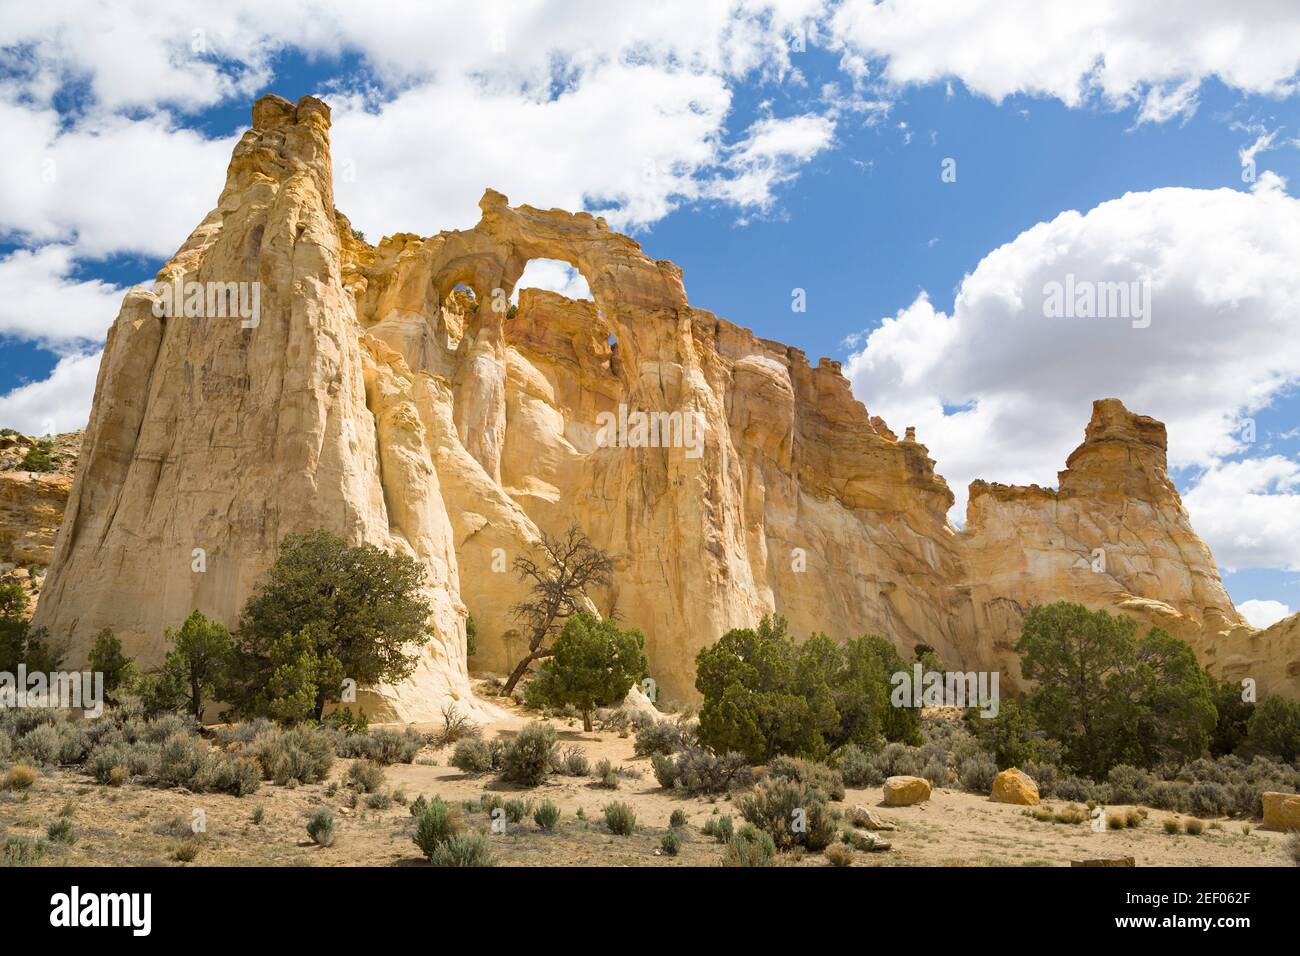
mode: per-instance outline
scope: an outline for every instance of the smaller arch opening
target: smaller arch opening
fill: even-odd
[[[447,349],[454,351],[458,349],[471,319],[480,306],[477,297],[470,285],[462,283],[456,283],[446,296],[441,304],[441,322],[447,337]]]

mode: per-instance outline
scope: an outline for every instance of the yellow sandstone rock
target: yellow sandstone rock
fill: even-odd
[[[1264,792],[1262,796],[1263,804],[1263,828],[1283,831],[1300,830],[1300,795],[1288,793],[1272,792]]]
[[[883,788],[883,801],[890,806],[906,806],[929,800],[931,793],[931,785],[925,778],[912,776],[891,776],[885,782]]]
[[[160,290],[131,289],[108,336],[77,473],[35,618],[69,646],[69,665],[83,664],[96,632],[109,625],[144,669],[162,663],[166,633],[196,608],[231,626],[287,534],[318,527],[414,557],[425,565],[436,636],[403,686],[371,689],[359,703],[377,719],[434,720],[449,699],[475,713],[465,654],[465,616],[472,611],[479,631],[475,668],[503,672],[519,658],[525,638],[511,608],[526,592],[511,563],[574,522],[616,561],[612,587],[590,596],[593,609],[642,629],[658,703],[694,700],[695,653],[727,631],[779,610],[799,637],[819,630],[838,640],[883,633],[908,656],[925,642],[953,669],[1001,672],[1001,690],[1013,690],[1020,671],[1012,650],[1027,606],[1062,598],[1133,615],[1188,640],[1216,674],[1254,677],[1261,693],[1300,694],[1300,625],[1255,632],[1237,614],[1166,473],[1164,426],[1102,399],[1055,490],[974,483],[963,529],[946,518],[953,496],[912,429],[871,418],[832,359],[817,361],[689,304],[679,269],[589,214],[517,206],[488,188],[475,227],[426,237],[400,232],[369,246],[334,207],[327,105],[265,96],[253,108],[253,124],[235,148],[219,202],[159,273]],[[260,289],[258,318],[167,315],[164,290],[178,282]],[[525,288],[515,311],[507,306],[528,261],[539,257],[570,262],[589,282],[591,301]],[[655,440],[609,439],[600,421],[654,415]],[[703,424],[702,443],[686,442],[686,421]]]
[[[1035,781],[1017,768],[1007,768],[996,775],[990,798],[994,802],[1031,806],[1039,803],[1039,791]]]

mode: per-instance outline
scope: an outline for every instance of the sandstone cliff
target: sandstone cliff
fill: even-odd
[[[156,316],[162,291],[132,290],[110,333],[77,475],[36,619],[83,650],[96,630],[110,624],[147,667],[161,659],[164,632],[197,607],[230,623],[287,533],[318,526],[413,555],[426,564],[438,635],[407,685],[376,689],[367,704],[378,715],[427,720],[449,696],[474,707],[466,676],[464,616],[473,611],[482,648],[474,666],[503,671],[523,641],[509,610],[523,589],[508,567],[515,556],[575,521],[616,559],[614,585],[593,601],[646,631],[653,676],[668,699],[692,695],[695,652],[729,628],[780,611],[798,634],[888,634],[908,655],[917,642],[932,644],[949,664],[1019,675],[1009,652],[1027,606],[1063,597],[1130,612],[1190,639],[1210,664],[1255,675],[1262,685],[1297,691],[1297,640],[1262,640],[1239,619],[1165,472],[1163,425],[1101,401],[1056,490],[974,485],[967,527],[958,532],[945,518],[952,494],[910,429],[902,440],[854,399],[836,361],[819,361],[689,305],[679,271],[589,214],[515,207],[489,189],[474,229],[362,242],[333,205],[326,105],[264,97],[234,154],[219,203],[160,273],[158,282],[259,283],[259,319]],[[600,416],[630,411],[686,415],[705,426],[701,447],[616,447],[601,439]],[[594,302],[525,289],[516,314],[505,306],[530,258],[566,260],[586,277]],[[1092,570],[1097,548],[1107,555],[1104,571]]]

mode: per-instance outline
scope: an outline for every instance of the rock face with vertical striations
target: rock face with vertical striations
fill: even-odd
[[[772,610],[789,617],[793,634],[886,634],[910,657],[914,643],[930,643],[948,664],[1020,675],[1010,650],[1028,605],[1063,598],[1134,614],[1192,641],[1206,661],[1296,693],[1297,641],[1265,642],[1238,617],[1165,472],[1163,425],[1102,400],[1056,491],[975,483],[965,530],[948,523],[951,492],[911,430],[901,439],[855,400],[837,362],[819,361],[689,305],[679,270],[588,214],[510,206],[503,194],[485,191],[477,227],[425,237],[400,233],[368,246],[333,205],[326,104],[264,96],[234,154],[219,203],[159,274],[157,289],[130,291],[108,339],[81,461],[36,619],[83,654],[97,629],[110,625],[146,667],[160,662],[166,632],[196,607],[232,625],[285,535],[317,527],[413,556],[426,566],[437,634],[409,682],[372,691],[364,703],[376,716],[428,720],[449,697],[477,709],[468,684],[463,619],[474,613],[480,649],[474,666],[501,671],[518,659],[525,638],[510,609],[525,593],[510,563],[574,521],[616,561],[612,587],[590,595],[595,607],[645,631],[652,675],[666,699],[691,698],[697,650]],[[258,283],[258,319],[156,314],[174,283]],[[592,302],[528,288],[506,307],[528,260],[563,259],[587,278]],[[653,415],[655,440],[643,442],[606,424]]]

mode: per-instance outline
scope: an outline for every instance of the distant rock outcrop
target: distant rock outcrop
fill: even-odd
[[[887,634],[909,658],[915,643],[931,644],[949,665],[1020,676],[1011,649],[1029,605],[1063,598],[1133,614],[1188,639],[1223,674],[1255,676],[1263,689],[1297,691],[1297,636],[1264,639],[1238,617],[1166,474],[1163,425],[1101,400],[1055,491],[974,483],[964,530],[946,520],[953,495],[910,428],[902,440],[854,398],[838,364],[768,340],[688,304],[680,271],[589,214],[510,206],[505,196],[488,189],[477,227],[425,237],[400,233],[368,246],[333,205],[328,108],[317,99],[262,98],[234,153],[220,201],[160,273],[158,290],[132,289],[108,338],[80,464],[36,619],[84,652],[98,628],[111,626],[146,667],[162,659],[164,633],[196,607],[231,624],[287,533],[318,527],[414,556],[426,566],[437,635],[407,684],[374,690],[366,706],[380,716],[429,720],[449,697],[475,707],[467,678],[464,619],[471,610],[478,626],[479,667],[504,671],[525,644],[510,607],[524,594],[510,562],[574,521],[616,560],[613,586],[592,597],[598,608],[642,629],[660,698],[692,696],[695,652],[727,630],[774,611],[788,616],[793,634]],[[507,305],[528,260],[562,259],[583,272],[594,302],[524,289],[516,310]],[[258,315],[211,316],[211,290],[256,284]],[[601,424],[650,415],[653,439]],[[167,305],[194,282],[210,296],[193,310]]]

